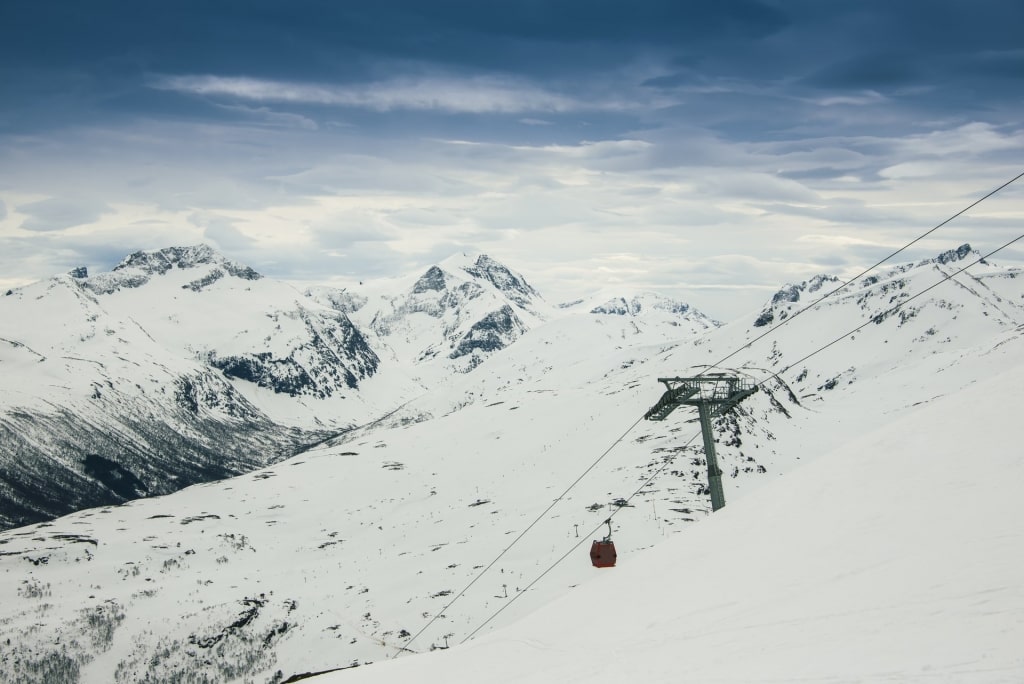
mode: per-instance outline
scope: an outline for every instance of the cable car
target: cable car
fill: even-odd
[[[611,525],[610,518],[604,522],[608,525],[608,535],[601,540],[593,540],[591,548],[590,555],[593,566],[599,568],[614,567],[616,562],[617,555],[614,544],[611,540]]]

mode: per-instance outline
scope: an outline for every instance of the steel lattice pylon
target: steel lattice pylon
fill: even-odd
[[[711,419],[727,412],[742,400],[757,391],[757,386],[740,378],[719,373],[709,373],[701,376],[686,378],[658,378],[668,389],[661,398],[644,416],[649,420],[663,420],[679,406],[696,406],[698,409],[707,463],[709,487],[713,512],[725,506],[725,500],[721,482],[722,472],[717,463]]]

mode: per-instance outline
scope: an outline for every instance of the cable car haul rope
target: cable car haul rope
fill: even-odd
[[[708,456],[709,481],[721,475],[714,457],[714,444],[710,429],[710,420],[724,413],[769,381],[874,322],[876,316],[831,341],[783,369],[752,385],[719,373],[700,372],[695,378],[667,378],[658,380],[665,383],[668,390],[655,405],[628,427],[618,438],[488,565],[478,574],[418,632],[407,640],[392,657],[402,652],[411,652],[409,646],[437,620],[534,527],[644,419],[662,420],[679,405],[696,405],[701,415],[702,431],[691,436],[682,447],[688,447],[699,435],[704,434],[705,452]],[[468,641],[562,562],[604,525],[608,525],[608,533],[602,540],[592,540],[590,554],[592,565],[597,568],[615,567],[617,557],[612,534],[611,518],[622,509],[621,505],[602,522],[505,603],[465,637],[460,643]],[[712,369],[817,305],[927,236],[1023,177],[1021,173],[897,250],[754,339],[749,341],[707,368]],[[1022,234],[888,310],[884,315],[890,315],[911,301],[1024,238]],[[717,387],[722,380],[733,381],[730,397],[715,397],[714,391],[705,402],[699,400],[705,390],[704,383],[711,383]],[[670,456],[635,492],[625,499],[626,504],[649,486],[675,458]],[[724,496],[717,503],[711,486],[713,511],[724,505]]]

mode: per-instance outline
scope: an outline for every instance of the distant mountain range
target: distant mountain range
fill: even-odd
[[[113,501],[147,495],[123,505],[90,509],[0,533],[0,678],[12,681],[273,681],[381,660],[405,648],[417,653],[458,643],[508,604],[488,628],[502,627],[603,573],[591,567],[585,550],[611,513],[621,566],[641,561],[639,552],[709,516],[705,462],[695,412],[681,409],[661,423],[641,420],[663,390],[656,379],[708,371],[736,373],[762,389],[714,423],[727,507],[794,475],[817,458],[879,429],[901,444],[929,424],[933,442],[968,430],[997,435],[986,414],[963,413],[970,401],[954,402],[961,419],[931,425],[923,411],[1024,359],[1024,272],[985,262],[929,290],[978,255],[966,245],[928,260],[882,268],[800,314],[804,306],[839,284],[827,276],[787,285],[748,316],[719,326],[691,308],[640,293],[605,293],[562,307],[546,305],[519,275],[486,259],[463,256],[375,289],[297,291],[268,279],[233,275],[220,256],[195,248],[164,254],[173,267],[131,266],[125,278],[141,285],[89,288],[85,274],[57,278],[1,296],[4,441],[20,439],[22,457],[46,453],[50,464],[14,480],[45,494],[86,481]],[[158,497],[160,482],[183,484],[190,474],[170,476],[202,457],[224,468],[259,470]],[[898,493],[882,454],[872,453],[856,486],[877,482],[888,494],[864,497],[865,507]],[[948,481],[956,472],[932,473],[930,454],[922,453],[898,472],[929,471],[930,481]],[[227,374],[217,362],[250,358],[259,372]],[[905,510],[897,502],[857,518],[882,521]],[[723,592],[753,574],[720,577]],[[157,252],[127,260],[163,265]],[[1019,446],[1002,438],[993,447],[1010,454]],[[762,559],[737,552],[741,562],[757,567]],[[969,490],[952,507],[973,507]],[[225,274],[195,290],[217,268]]]
[[[361,293],[319,286],[300,292],[200,245],[133,253],[108,273],[90,275],[84,268],[6,293],[0,300],[0,363],[4,392],[0,399],[0,529],[37,522],[80,509],[168,493],[189,485],[241,474],[278,461],[337,434],[378,419],[454,374],[469,372],[537,326],[565,312],[549,305],[523,277],[485,255],[454,257],[419,274],[395,280],[387,288]],[[697,318],[685,304],[662,304],[684,329]]]

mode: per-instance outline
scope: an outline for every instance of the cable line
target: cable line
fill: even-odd
[[[485,627],[521,596],[530,590],[530,588],[545,578],[546,575],[554,569],[574,551],[580,548],[589,539],[594,536],[605,522],[601,522],[589,532],[589,535],[580,536],[580,541],[576,543],[539,575],[506,603],[483,621],[476,629],[471,632],[459,643],[463,644],[472,639],[474,635]],[[674,462],[677,455],[673,454],[649,477],[624,501],[628,504],[638,495],[659,475]],[[608,515],[607,520],[611,520],[617,512],[623,510],[626,506],[620,505]],[[701,435],[698,431],[683,444],[683,448],[689,446],[692,441]]]
[[[698,373],[698,377],[718,366],[758,341],[771,334],[805,312],[886,262],[978,205],[998,193],[1024,176],[1022,172],[986,194],[969,205],[920,235],[910,242],[859,273],[788,317],[713,364],[709,365],[705,370]]]
[[[476,583],[480,579],[517,543],[535,526],[588,474],[643,420],[643,415],[634,422],[592,463],[534,520],[503,550],[478,574],[422,628],[405,643],[391,658],[395,658],[400,653],[408,649],[409,645],[419,637]]]
[[[914,295],[883,312],[875,315],[862,324],[836,338],[802,358],[788,365],[778,372],[774,372],[763,381],[756,383],[759,387],[772,378],[780,379],[779,375],[786,372],[795,366],[814,356],[849,336],[858,332],[872,323],[879,323],[902,307],[938,286],[950,280],[975,265],[1024,238],[1024,234],[1022,234],[974,261],[964,266]]]
[[[765,337],[773,333],[799,316],[933,233],[1020,179],[1024,176],[1023,171],[880,260],[740,347],[698,373],[698,377],[708,372]],[[453,605],[517,543],[535,526],[592,470],[631,432],[633,428],[643,420],[642,416],[631,425],[530,524],[423,627],[395,652],[392,658],[403,652]],[[857,332],[876,320],[889,315],[911,301],[970,267],[1023,238],[1021,235],[887,311],[874,317],[862,325],[836,339],[758,383],[758,388],[774,377],[782,382],[779,375],[836,343]],[[464,643],[542,578],[584,542],[587,537],[583,537],[573,547],[506,604],[472,632],[460,643]],[[673,458],[668,459],[639,489],[626,499],[627,503],[660,474]],[[687,446],[701,433],[696,433],[683,447]],[[594,534],[605,523],[601,522],[590,534]],[[609,514],[609,521],[621,507]]]
[[[1024,238],[1022,234],[952,273],[946,275],[940,280],[911,297],[883,312],[871,317],[868,321],[838,337],[757,383],[758,387],[762,386],[772,379],[783,382],[780,375],[794,367],[871,324],[880,322],[907,304],[940,285],[948,281],[972,267]],[[582,536],[568,551],[556,560],[521,591],[491,615],[460,642],[461,645],[470,639],[560,564],[600,529],[606,522],[601,522],[587,535]],[[674,453],[632,494],[625,499],[626,504],[639,494],[657,478],[675,459]],[[697,432],[683,445],[683,449],[690,445],[701,433]],[[609,520],[625,507],[620,506],[608,516]],[[1017,179],[1024,176],[1023,172]]]

